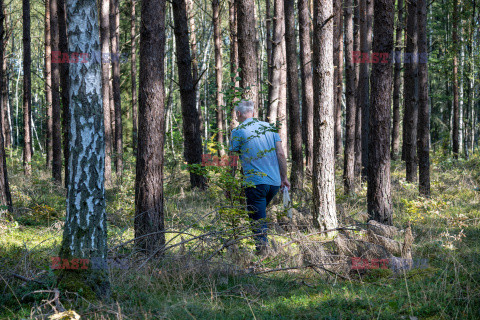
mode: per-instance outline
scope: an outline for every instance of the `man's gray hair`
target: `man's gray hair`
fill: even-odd
[[[251,101],[245,100],[241,100],[235,107],[235,111],[237,111],[241,113],[241,114],[245,114],[251,112],[253,113],[254,111],[254,103]]]

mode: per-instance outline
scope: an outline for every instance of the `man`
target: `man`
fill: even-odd
[[[267,238],[266,207],[281,188],[290,188],[290,184],[287,178],[287,165],[280,137],[272,125],[254,118],[254,105],[252,101],[247,101],[241,100],[235,108],[236,115],[240,125],[232,131],[230,151],[239,153],[240,162],[244,171],[245,178],[247,185],[245,192],[249,217],[254,220],[255,225],[254,229],[257,253],[265,252],[268,242]]]

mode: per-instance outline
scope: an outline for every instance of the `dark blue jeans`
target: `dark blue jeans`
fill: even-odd
[[[270,202],[277,193],[281,187],[264,184],[260,184],[255,187],[250,187],[245,189],[247,204],[247,209],[249,212],[249,217],[254,220],[252,223],[255,242],[258,250],[260,246],[268,244],[267,233],[266,208]]]

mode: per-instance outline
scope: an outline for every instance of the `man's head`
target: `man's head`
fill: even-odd
[[[244,122],[245,120],[253,117],[254,115],[254,105],[252,101],[241,100],[235,107],[236,114],[237,118],[240,123]]]

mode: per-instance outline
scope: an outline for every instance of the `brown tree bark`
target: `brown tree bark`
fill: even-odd
[[[24,143],[23,158],[24,174],[28,176],[31,175],[32,141],[32,137],[31,124],[32,120],[31,105],[31,47],[30,24],[30,0],[22,0],[23,24],[23,97],[24,127]]]
[[[346,0],[345,3],[344,13],[345,31],[345,57],[346,99],[346,110],[345,133],[344,166],[344,173],[343,177],[344,183],[344,190],[345,194],[350,195],[355,192],[355,175],[354,171],[355,165],[355,114],[356,110],[355,99],[355,66],[353,62],[353,8],[354,5],[353,0]]]
[[[310,31],[311,27],[308,0],[298,0],[298,8],[300,51],[300,61],[301,79],[302,85],[301,89],[302,93],[302,126],[306,157],[306,168],[309,173],[311,173],[313,169],[313,112],[314,100],[312,62],[311,63],[312,56]]]
[[[421,195],[428,197],[430,196],[430,160],[429,155],[430,147],[429,143],[430,139],[430,111],[428,101],[428,66],[427,61],[421,60],[419,62],[419,83],[418,124],[418,142],[417,146],[418,150],[419,168],[419,191]],[[428,51],[427,40],[427,4],[426,0],[418,0],[417,4],[418,32],[418,52],[425,56]]]
[[[368,170],[368,153],[369,119],[370,97],[370,67],[369,63],[365,62],[360,64],[359,86],[360,104],[361,114],[362,118],[361,122],[362,138],[361,144],[362,148],[362,179],[367,180]],[[373,2],[375,0],[360,0],[360,10],[361,14],[360,19],[361,19],[360,23],[361,51],[363,55],[371,56],[372,36]]]
[[[218,132],[217,135],[217,139],[219,154],[221,156],[225,155],[224,144],[224,131],[223,90],[223,73],[222,50],[221,28],[220,9],[220,4],[219,0],[213,0],[212,3],[213,20],[214,32],[215,56],[215,64],[216,86],[216,116],[217,128]]]
[[[100,33],[101,53],[99,58],[101,63],[102,77],[101,75],[102,87],[102,99],[104,122],[104,126],[105,134],[104,138],[105,144],[105,168],[104,172],[105,178],[105,182],[107,189],[111,184],[111,176],[112,172],[111,163],[112,139],[110,103],[110,75],[109,62],[110,50],[109,46],[110,38],[110,1],[101,1],[100,18]]]
[[[229,20],[230,42],[230,68],[231,82],[235,88],[239,88],[239,82],[237,78],[239,76],[238,72],[239,64],[238,48],[237,33],[237,0],[229,0]],[[235,103],[232,99],[232,102],[230,106],[231,110],[231,121],[229,130],[229,134],[238,124],[234,108]]]
[[[11,145],[12,137],[12,132],[10,116],[10,107],[8,93],[8,80],[7,61],[7,57],[4,51],[3,58],[1,59],[2,63],[2,70],[4,77],[1,79],[2,83],[2,89],[0,93],[1,95],[0,100],[1,98],[2,121],[3,121],[2,125],[4,138],[4,146],[7,147]],[[8,39],[4,37],[3,42],[7,43]],[[7,22],[8,24],[8,19],[5,19]],[[5,8],[3,11],[5,12]]]
[[[342,151],[342,107],[343,85],[343,64],[344,60],[343,53],[344,49],[343,42],[343,38],[344,34],[343,29],[343,0],[333,0],[335,18],[334,29],[334,61],[335,73],[334,77],[335,93],[335,114],[334,112],[335,120],[335,154],[338,158]]]
[[[460,148],[460,137],[459,130],[460,124],[459,117],[460,119],[459,102],[459,97],[458,64],[458,48],[459,44],[458,35],[458,24],[459,20],[458,13],[458,0],[454,0],[453,5],[452,37],[453,55],[453,112],[452,135],[452,146],[453,156],[457,159],[459,154]]]
[[[123,170],[123,134],[122,119],[120,81],[119,37],[120,21],[119,0],[110,0],[110,35],[112,52],[111,50],[112,64],[112,83],[114,110],[115,125],[114,127],[115,151],[116,149],[115,158],[115,167],[117,178],[121,181]]]
[[[195,87],[192,72],[192,65],[190,53],[186,4],[185,0],[173,0],[172,4],[174,20],[174,28],[176,44],[176,51],[181,100],[183,121],[184,141],[184,156],[188,164],[201,164],[202,148],[199,113],[196,108],[196,102]],[[190,180],[192,188],[198,187],[202,189],[206,187],[206,182],[204,177],[190,172]]]
[[[400,144],[400,101],[401,73],[402,71],[401,62],[395,59],[394,64],[394,72],[393,105],[393,123],[392,130],[391,153],[391,159],[396,160],[399,152]],[[399,54],[400,56],[403,49],[403,21],[403,0],[398,0],[397,5],[398,15],[397,13],[396,40],[396,48],[395,55]]]
[[[298,81],[297,50],[297,43],[295,33],[295,19],[294,2],[290,0],[284,0],[285,18],[285,33],[287,72],[288,105],[289,115],[289,127],[292,164],[290,179],[292,188],[302,188],[303,184],[303,164],[302,141],[302,136],[300,118],[300,107]]]
[[[45,0],[45,67],[45,88],[46,110],[46,167],[51,169],[53,156],[52,151],[52,86],[52,75],[51,52],[50,12],[50,0]]]
[[[416,12],[417,0],[409,0],[407,4],[407,36],[406,53],[411,55],[411,59],[406,58],[405,64],[404,81],[404,101],[405,105],[404,114],[404,140],[405,150],[406,172],[406,180],[409,182],[415,182],[417,179],[417,132],[418,110],[417,100],[418,96],[418,65],[417,61],[418,56],[417,41],[417,21]]]
[[[361,64],[357,63],[355,65],[355,71],[356,75],[355,81],[356,103],[355,126],[355,160],[354,169],[356,178],[361,176],[362,158],[362,147],[361,143],[362,133],[362,128],[361,126],[362,116],[359,89],[360,65]],[[360,19],[361,15],[360,8],[360,4],[361,0],[355,0],[354,21],[354,51],[360,51],[360,43],[361,39],[360,34]]]
[[[244,91],[242,95],[243,99],[254,101],[255,109],[255,115],[258,115],[258,96],[257,73],[256,36],[256,24],[254,0],[236,0],[237,12],[237,30],[238,52],[239,62],[238,67],[241,69],[240,74],[240,86]]]
[[[7,210],[11,212],[12,210],[12,201],[9,186],[7,170],[6,161],[6,155],[4,147],[4,140],[3,135],[0,135],[0,206],[7,206]],[[3,9],[3,0],[0,0],[0,39],[4,39],[4,23],[5,17]],[[2,62],[5,54],[4,46],[2,45],[0,48],[0,57],[2,58]],[[0,74],[0,79],[2,79],[6,76],[2,67]],[[3,91],[4,89],[4,83],[2,80],[0,83],[1,87],[0,90]],[[3,213],[4,209],[0,209],[0,218],[4,218]],[[3,127],[1,127],[0,132],[3,132]],[[4,124],[0,121],[0,127]]]
[[[368,150],[369,154],[368,163],[368,188],[367,192],[368,210],[369,218],[379,222],[383,224],[392,225],[392,207],[390,173],[390,124],[392,77],[392,67],[390,63],[375,63],[372,67],[371,83],[372,87],[370,121],[369,125]],[[374,0],[374,29],[373,52],[393,52],[394,13],[394,0]]]
[[[57,183],[61,184],[62,180],[62,155],[61,122],[60,77],[60,63],[52,63],[52,156],[53,154],[52,163],[52,176]],[[58,5],[58,0],[50,0],[50,17],[51,45],[52,51],[60,52],[59,41],[59,27],[58,22],[59,18]]]
[[[137,85],[136,80],[137,76],[136,57],[136,14],[135,12],[136,0],[131,0],[131,83],[132,105],[132,146],[135,155],[137,149],[138,123],[137,116],[138,118],[137,101]]]
[[[335,198],[335,165],[334,142],[334,76],[333,53],[333,2],[326,0],[314,1],[314,22],[313,43],[314,109],[314,139],[316,143],[313,156],[313,176],[314,222],[323,230],[336,228],[338,224],[337,220]]]
[[[60,82],[61,90],[62,112],[62,125],[64,161],[64,184],[66,188],[68,186],[69,168],[68,164],[69,152],[69,63],[60,63]],[[68,39],[66,21],[66,0],[58,0],[58,14],[59,46],[61,53],[69,53],[68,44]]]
[[[273,36],[272,21],[273,19],[271,9],[271,0],[266,0],[265,4],[266,18],[266,44],[267,66],[267,72],[268,94],[270,90],[272,78],[272,67],[273,61],[272,63],[273,53],[273,43],[272,34]],[[266,117],[268,117],[270,106],[268,104],[266,112]]]
[[[142,250],[150,254],[158,252],[165,244],[165,235],[159,232],[164,231],[163,187],[164,131],[164,63],[165,39],[165,0],[141,0],[140,48],[139,117],[139,129],[136,172],[135,197],[136,210],[135,221],[135,237],[152,234],[147,237],[137,240],[136,244]]]

